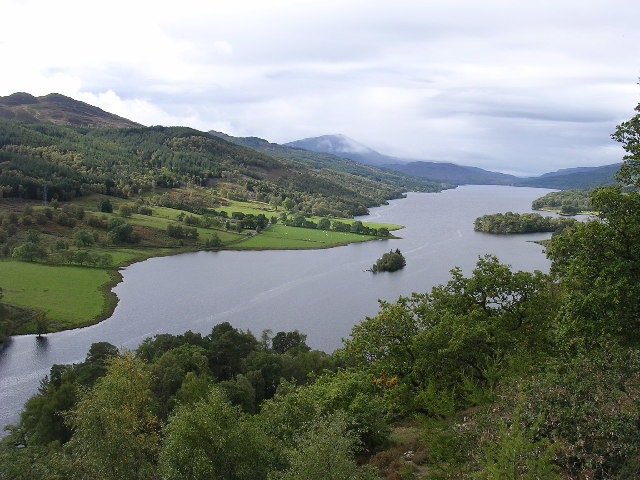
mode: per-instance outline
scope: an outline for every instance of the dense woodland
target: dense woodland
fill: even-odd
[[[558,232],[573,225],[577,220],[570,218],[555,218],[534,213],[518,213],[508,212],[486,215],[477,218],[474,222],[474,230],[482,232],[500,234],[526,233],[545,232]]]
[[[341,349],[329,355],[309,350],[300,332],[263,333],[258,339],[227,324],[216,325],[210,334],[160,335],[145,341],[135,352],[122,352],[107,344],[94,344],[82,364],[54,367],[0,446],[0,477],[16,479],[331,479],[416,478],[439,479],[627,479],[640,477],[640,190],[640,114],[619,126],[614,135],[628,153],[617,177],[620,185],[595,189],[590,201],[598,216],[588,222],[578,222],[554,237],[547,253],[552,262],[551,273],[513,271],[493,256],[481,257],[469,278],[455,267],[447,284],[381,304],[379,314],[357,324]]]
[[[532,202],[532,209],[537,210],[549,209],[550,210],[555,210],[564,215],[574,215],[580,213],[591,212],[590,196],[592,191],[591,189],[569,189],[555,192],[551,192],[537,199]]]
[[[399,198],[406,189],[401,177],[384,176],[376,180],[373,174],[366,177],[327,168],[313,168],[303,163],[267,155],[228,142],[220,138],[185,127],[96,128],[92,129],[0,119],[0,196],[42,200],[46,184],[48,199],[66,200],[91,193],[97,193],[127,198],[162,187],[195,186],[217,187],[240,196],[292,198],[307,214],[349,216],[366,213],[367,207],[380,204],[391,198]],[[439,191],[443,185],[424,181],[421,189],[428,191]]]

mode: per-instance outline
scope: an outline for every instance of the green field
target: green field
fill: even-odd
[[[233,246],[236,248],[259,249],[293,249],[316,248],[323,248],[355,242],[361,242],[379,238],[370,236],[341,232],[337,232],[302,228],[279,225],[273,225],[259,235],[257,235],[245,241],[240,242]]]
[[[4,293],[3,302],[32,310],[46,310],[46,317],[51,321],[50,330],[60,330],[93,323],[103,315],[105,307],[105,297],[100,287],[111,283],[112,277],[109,271],[103,269],[73,266],[52,266],[36,263],[11,260],[0,260],[0,285]],[[33,325],[26,324],[22,327],[27,331],[33,331]]]

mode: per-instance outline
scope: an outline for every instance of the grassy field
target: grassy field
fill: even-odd
[[[322,248],[355,242],[361,242],[371,240],[377,237],[340,232],[336,232],[302,228],[279,225],[273,225],[262,233],[247,240],[238,243],[233,246],[236,248],[259,249],[292,249],[315,248]]]
[[[36,263],[11,260],[0,260],[0,286],[4,291],[4,302],[32,310],[45,310],[50,323],[50,330],[60,330],[93,323],[103,315],[105,307],[105,296],[100,287],[111,284],[113,279],[111,273],[104,269],[73,266],[52,266]],[[23,326],[23,331],[33,331],[33,326],[28,323]]]

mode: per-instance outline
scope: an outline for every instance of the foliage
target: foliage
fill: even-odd
[[[153,410],[153,396],[151,390],[151,376],[144,363],[129,353],[122,356],[113,357],[109,362],[106,375],[97,380],[94,388],[83,394],[69,416],[69,423],[73,430],[73,435],[68,445],[74,456],[76,468],[81,477],[89,476],[93,478],[114,479],[143,479],[154,478],[155,465],[160,445],[159,424]]]
[[[383,204],[388,199],[401,197],[407,178],[367,167],[367,178],[359,172],[344,170],[331,162],[318,169],[296,160],[273,157],[196,130],[183,127],[97,128],[89,129],[0,119],[0,184],[4,196],[37,199],[41,199],[45,183],[51,198],[66,200],[92,193],[123,197],[154,191],[156,187],[173,188],[183,185],[205,186],[215,182],[226,182],[226,195],[245,199],[251,195],[286,198],[300,211],[315,215],[348,216],[365,213],[368,206]],[[107,200],[100,203],[99,210],[108,213],[114,211]],[[438,191],[443,187],[439,184],[421,182],[430,191]]]
[[[212,388],[207,398],[193,405],[186,405],[177,409],[164,430],[165,437],[160,458],[160,470],[164,479],[184,479],[205,478],[215,480],[257,480],[266,478],[268,444],[267,439],[261,431],[254,427],[250,419],[237,408],[229,403],[220,389]]]
[[[482,232],[504,234],[543,232],[557,232],[573,225],[577,220],[570,218],[555,218],[534,213],[526,213],[522,214],[510,212],[487,215],[476,218],[474,222],[474,230]]]
[[[371,269],[373,273],[383,272],[384,271],[391,272],[396,271],[403,268],[406,264],[405,258],[402,254],[399,249],[383,254],[381,258],[378,259]]]
[[[452,278],[446,285],[433,288],[430,294],[414,294],[410,297],[402,297],[395,303],[381,302],[381,311],[378,316],[369,318],[353,328],[351,338],[345,342],[344,352],[348,359],[366,367],[381,385],[392,386],[398,382],[418,391],[434,387],[440,392],[453,388],[457,390],[453,405],[464,406],[469,401],[465,396],[475,384],[490,386],[499,378],[509,356],[532,345],[540,352],[550,344],[547,335],[549,315],[537,308],[547,299],[546,292],[547,278],[540,272],[512,272],[508,266],[500,264],[496,257],[486,256],[479,260],[470,278],[464,278],[459,269],[451,270]],[[423,404],[422,409],[431,410],[429,404]]]
[[[373,471],[365,467],[359,467],[354,458],[358,440],[354,432],[350,431],[347,416],[339,411],[333,414],[316,419],[305,428],[303,432],[295,437],[294,446],[286,451],[288,468],[283,472],[269,477],[274,480],[371,480],[378,478]]]
[[[537,199],[532,202],[532,209],[537,210],[547,209],[560,210],[560,213],[574,215],[578,213],[591,211],[590,194],[592,190],[588,189],[568,189],[549,193]],[[571,212],[567,211],[568,208]]]
[[[640,325],[640,305],[637,300],[640,294],[640,192],[635,191],[623,192],[620,187],[604,187],[595,190],[591,198],[592,205],[598,212],[597,219],[584,223],[580,223],[564,234],[557,236],[548,250],[548,255],[553,261],[552,271],[568,292],[568,299],[563,306],[561,316],[563,334],[567,341],[574,341],[578,337],[600,335],[610,335],[637,344],[640,340],[637,332]]]
[[[530,449],[544,448],[541,441],[552,442],[554,463],[571,478],[615,478],[628,469],[640,450],[640,440],[637,434],[637,427],[640,417],[637,405],[640,398],[640,357],[638,351],[625,349],[606,343],[581,352],[573,359],[555,359],[544,372],[532,377],[523,377],[504,384],[499,391],[499,401],[487,408],[476,427],[486,432],[489,451],[496,463],[499,446],[518,441],[521,449],[528,444]],[[547,456],[543,451],[534,457],[541,459]],[[503,429],[494,430],[495,423],[504,425]],[[504,426],[512,425],[507,431]]]
[[[281,354],[288,353],[294,354],[300,352],[307,352],[311,349],[306,344],[306,335],[296,330],[291,332],[277,332],[272,341],[272,349],[276,352]]]

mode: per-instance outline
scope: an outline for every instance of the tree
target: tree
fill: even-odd
[[[256,351],[259,347],[259,343],[251,333],[240,331],[234,328],[227,322],[224,322],[213,327],[211,334],[206,338],[209,340],[208,353],[208,357],[210,360],[210,368],[215,377],[221,380],[226,380],[230,379],[235,375],[243,372],[243,361],[252,351]]]
[[[96,381],[95,387],[86,392],[77,403],[68,420],[73,429],[73,437],[68,444],[76,462],[79,478],[99,478],[113,480],[144,479],[156,478],[155,469],[160,442],[159,425],[153,411],[154,399],[151,390],[151,375],[143,361],[136,358],[130,353],[114,357],[108,361],[107,374]]]
[[[321,218],[318,222],[318,226],[317,228],[321,230],[329,230],[331,225],[331,223],[329,219],[327,218]]]
[[[40,232],[36,230],[31,229],[27,231],[26,239],[27,237],[27,242],[30,242],[35,244],[39,244],[40,240]]]
[[[288,353],[289,352],[293,354],[300,352],[305,352],[311,350],[306,344],[307,334],[302,334],[297,330],[289,332],[277,332],[272,341],[272,349],[280,354]]]
[[[358,466],[354,457],[354,453],[359,445],[357,436],[349,427],[346,414],[341,411],[317,419],[295,438],[295,446],[287,451],[288,468],[284,472],[273,476],[278,480],[374,480],[379,478],[371,468]]]
[[[36,314],[34,320],[35,325],[36,329],[36,333],[38,337],[41,337],[49,331],[50,322],[46,315],[45,311],[40,313]]]
[[[124,204],[122,204],[119,208],[119,215],[125,218],[130,218],[133,213],[133,209],[130,205]]]
[[[290,211],[292,210],[295,204],[291,198],[287,197],[282,203],[282,206],[286,209],[284,210]]]
[[[12,253],[12,257],[17,258],[21,260],[32,262],[36,259],[42,258],[44,255],[43,249],[36,244],[32,242],[27,242],[20,246],[14,248]]]
[[[621,185],[597,188],[591,195],[591,203],[594,210],[598,212],[595,220],[580,223],[564,234],[555,236],[547,254],[552,260],[552,273],[558,278],[568,294],[568,300],[563,307],[560,317],[561,331],[565,339],[575,343],[577,336],[587,340],[604,335],[611,336],[633,344],[640,344],[640,240],[640,192],[637,188],[640,184],[640,115],[635,115],[632,119],[619,125],[612,137],[622,143],[627,154],[616,178],[624,184],[636,187],[626,190]],[[640,111],[640,104],[635,110]]]
[[[355,220],[351,225],[350,229],[351,233],[362,234],[363,232],[364,226],[362,222],[358,220]]]
[[[391,272],[396,271],[403,268],[406,264],[405,258],[402,254],[399,249],[394,250],[387,253],[383,254],[383,256],[377,260],[375,264],[372,266],[371,271],[374,273],[385,271]]]
[[[76,246],[81,247],[87,247],[93,245],[95,242],[93,235],[87,231],[83,229],[79,229],[74,232],[73,238]]]
[[[98,211],[105,213],[112,213],[113,211],[113,207],[111,203],[108,199],[102,199],[98,204],[97,209],[98,207]]]
[[[86,250],[80,250],[76,251],[73,257],[73,261],[81,265],[85,263],[89,262],[90,255],[88,251]]]
[[[217,233],[214,233],[206,240],[205,245],[206,248],[216,248],[222,246],[222,242],[219,237]]]
[[[219,388],[212,387],[206,399],[193,404],[179,407],[171,418],[164,431],[165,437],[160,459],[160,468],[163,478],[169,480],[190,479],[233,480],[256,480],[265,479],[269,463],[267,439],[238,408],[231,405]]]
[[[453,269],[451,280],[445,285],[434,287],[429,294],[414,294],[410,297],[402,297],[395,303],[380,302],[382,307],[378,316],[367,319],[352,329],[352,338],[345,342],[344,354],[350,359],[366,367],[382,386],[392,386],[398,383],[420,390],[432,385],[439,390],[462,384],[465,378],[486,386],[495,380],[493,376],[496,362],[501,363],[509,353],[522,349],[540,352],[549,347],[549,323],[555,307],[546,295],[548,278],[540,272],[512,272],[509,266],[501,264],[496,257],[488,255],[479,259],[470,277],[465,278],[459,268]]]

